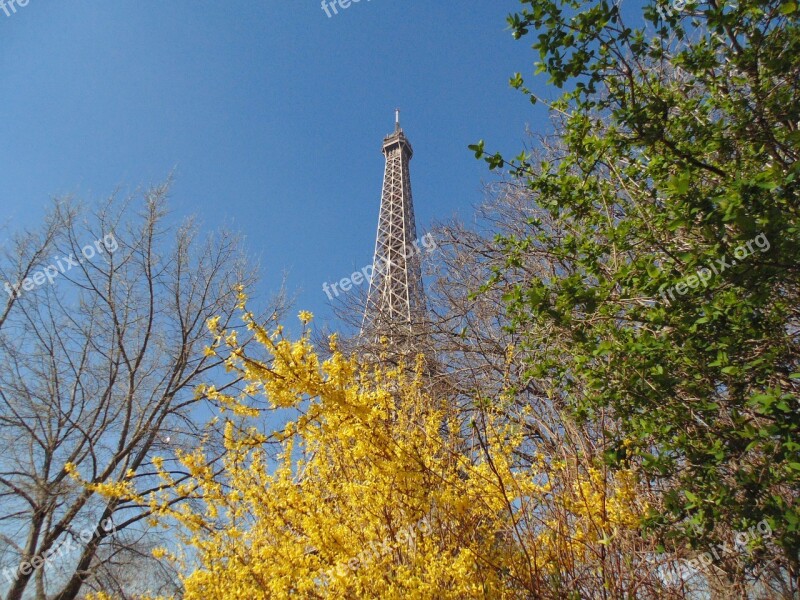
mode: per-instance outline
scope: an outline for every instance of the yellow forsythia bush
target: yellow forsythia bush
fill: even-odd
[[[425,389],[420,360],[415,367],[366,368],[337,351],[334,337],[331,357],[322,362],[314,351],[306,327],[312,315],[300,313],[305,333],[296,341],[285,340],[279,327],[267,332],[245,311],[244,323],[267,352],[267,360],[250,359],[238,342],[236,332],[221,330],[214,319],[208,323],[216,341],[207,351],[224,357],[228,368],[241,373],[246,387],[235,397],[208,386],[198,391],[219,403],[224,419],[224,455],[213,465],[203,449],[176,455],[190,479],[176,486],[158,458],[152,461],[167,485],[161,491],[140,497],[133,488],[98,491],[150,505],[156,518],[181,525],[186,549],[180,557],[161,549],[156,554],[166,560],[186,560],[185,595],[186,600],[236,600],[310,598],[462,599],[527,597],[571,543],[584,553],[585,545],[601,538],[596,531],[635,524],[624,485],[611,518],[597,512],[597,473],[557,502],[559,509],[605,522],[576,538],[557,535],[561,528],[533,518],[539,508],[553,504],[554,482],[540,476],[547,463],[515,467],[515,451],[521,443],[520,428],[487,408],[468,419]],[[265,397],[273,408],[293,408],[298,415],[270,436],[258,430],[262,411],[254,407],[253,397]]]

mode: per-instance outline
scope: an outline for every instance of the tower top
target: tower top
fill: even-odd
[[[398,146],[405,152],[407,153],[409,160],[413,155],[413,150],[400,125],[400,110],[398,107],[395,111],[395,127],[394,131],[386,136],[383,143],[383,153],[386,155],[389,151]]]

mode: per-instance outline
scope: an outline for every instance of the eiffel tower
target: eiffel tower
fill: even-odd
[[[395,130],[383,140],[382,151],[386,159],[372,274],[361,332],[361,336],[375,341],[385,337],[396,349],[418,336],[426,315],[426,308],[421,275],[420,246],[417,238],[409,170],[409,163],[413,155],[413,150],[401,127],[398,109],[395,115]]]

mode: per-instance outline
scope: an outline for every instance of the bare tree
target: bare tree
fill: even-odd
[[[6,282],[6,307],[0,311],[0,470],[0,535],[5,547],[0,553],[0,589],[6,585],[5,600],[24,598],[71,600],[87,589],[108,589],[129,596],[140,587],[172,586],[176,578],[149,554],[159,535],[148,522],[150,510],[122,500],[107,500],[96,485],[118,486],[134,480],[139,491],[164,486],[151,462],[155,456],[170,470],[176,449],[196,446],[207,418],[203,398],[194,392],[198,383],[220,382],[218,388],[237,385],[220,367],[219,359],[204,352],[209,343],[205,321],[216,315],[223,326],[235,316],[240,293],[253,286],[255,270],[242,252],[237,236],[224,231],[199,240],[198,228],[190,222],[171,227],[166,205],[169,182],[144,192],[144,200],[112,198],[90,211],[69,201],[56,202],[40,233],[18,235],[7,247],[0,271]],[[70,476],[71,470],[95,486],[85,487]],[[272,315],[284,305],[280,296],[270,303]],[[174,472],[175,486],[186,475]]]

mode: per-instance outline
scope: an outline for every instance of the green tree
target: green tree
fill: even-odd
[[[512,288],[505,298],[512,328],[523,333],[532,376],[545,383],[551,396],[566,401],[578,417],[591,422],[613,415],[617,425],[607,432],[613,441],[606,457],[611,465],[639,462],[664,499],[646,523],[661,535],[678,535],[701,547],[729,532],[768,522],[785,568],[796,581],[800,546],[800,506],[796,503],[800,473],[799,351],[800,315],[800,232],[798,228],[800,112],[800,34],[795,1],[742,0],[737,4],[710,2],[644,6],[639,15],[622,17],[619,5],[578,0],[522,0],[522,9],[508,19],[516,39],[535,34],[536,73],[546,73],[562,95],[549,106],[557,117],[557,146],[535,156],[526,152],[512,160],[486,151],[482,142],[470,147],[493,168],[507,168],[531,193],[530,236],[504,236],[505,266],[496,269],[489,286],[506,279],[530,255],[543,256],[549,268]],[[534,102],[540,101],[519,72],[510,81]],[[750,567],[768,550],[774,559],[777,548],[761,548],[752,553]]]

